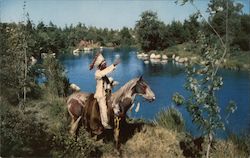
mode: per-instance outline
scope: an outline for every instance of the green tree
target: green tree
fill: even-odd
[[[221,109],[216,96],[216,92],[221,88],[223,84],[223,80],[221,76],[216,75],[217,63],[218,59],[222,54],[220,49],[223,49],[217,41],[216,36],[206,37],[203,33],[199,33],[198,42],[200,54],[204,62],[200,65],[191,64],[187,69],[187,77],[185,87],[190,93],[187,99],[184,101],[182,96],[176,93],[173,97],[175,104],[184,104],[187,110],[190,114],[192,118],[192,122],[196,124],[198,128],[202,131],[202,135],[206,136],[208,137],[207,158],[209,155],[214,136],[217,130],[221,129],[225,129],[224,124],[222,118],[220,114]],[[229,108],[227,110],[230,112],[234,112],[236,108],[236,104],[229,104]]]
[[[208,5],[208,10],[210,14],[208,21],[222,38],[225,42],[227,40],[227,45],[232,45],[234,39],[237,35],[239,31],[239,29],[241,25],[241,18],[243,5],[232,0],[210,0],[209,4]],[[214,33],[214,31],[210,31],[208,32]]]
[[[164,23],[159,20],[157,16],[157,13],[152,11],[146,11],[141,14],[141,18],[140,20],[136,22],[136,24],[135,28],[137,36],[137,40],[142,50],[148,52],[151,50],[156,50],[160,49],[160,43],[162,40],[161,38],[163,37],[160,32],[164,26]]]
[[[123,27],[121,31],[119,32],[120,44],[120,45],[124,47],[128,47],[133,44],[133,39],[131,34],[130,33],[129,29],[127,27]]]
[[[198,18],[199,18],[198,14],[194,14],[188,17],[190,18],[188,20],[184,20],[184,24],[183,24],[185,36],[185,40],[187,41],[192,40],[194,42],[196,41],[198,34],[198,30],[200,30],[200,23],[198,22]]]
[[[245,51],[249,51],[250,49],[250,37],[249,39],[250,35],[250,15],[245,14],[240,17],[240,27],[236,33],[235,38],[234,36],[233,43],[234,45],[238,45],[241,49]]]
[[[64,74],[64,69],[62,65],[59,62],[52,54],[51,51],[44,60],[43,63],[44,73],[46,80],[46,87],[50,95],[51,93],[53,97],[54,96],[65,96],[67,95],[68,85],[69,84],[68,80]]]
[[[26,89],[28,85],[27,66],[27,43],[26,41],[27,33],[25,29],[25,25],[21,24],[15,25],[16,24],[9,25],[1,24],[1,33],[3,34],[4,40],[0,43],[2,43],[1,60],[1,91],[3,96],[7,95],[6,97],[10,99],[11,100],[12,99],[17,101],[21,107],[26,98]]]
[[[169,29],[170,33],[170,37],[173,41],[174,44],[180,44],[184,42],[185,40],[185,31],[183,26],[181,22],[179,21],[172,21],[172,22]]]
[[[217,100],[215,93],[220,89],[223,84],[223,78],[217,75],[217,72],[220,65],[221,60],[224,59],[229,47],[228,42],[228,18],[230,16],[226,13],[225,30],[225,43],[221,36],[222,30],[218,30],[219,32],[207,21],[207,25],[210,27],[214,34],[206,34],[201,31],[199,32],[197,45],[201,56],[203,61],[202,64],[197,65],[195,64],[190,64],[186,71],[187,71],[187,77],[185,87],[191,93],[184,102],[183,97],[177,94],[172,98],[178,101],[177,103],[183,103],[186,107],[187,111],[191,114],[193,123],[195,123],[202,132],[203,135],[208,137],[208,143],[206,155],[207,158],[209,157],[211,146],[215,133],[219,129],[224,129],[224,124],[221,117],[220,112],[220,107]],[[234,112],[236,108],[236,104],[229,103],[229,112]],[[190,1],[192,5],[196,7],[193,3],[193,0]],[[185,0],[184,3],[189,1],[189,0]],[[204,17],[200,14],[204,19]],[[228,10],[228,3],[227,8]]]

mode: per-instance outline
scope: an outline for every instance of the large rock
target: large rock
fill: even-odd
[[[150,56],[150,59],[155,59],[156,56],[153,52]]]
[[[188,62],[188,58],[186,57],[184,58],[185,62]]]
[[[173,54],[172,57],[172,59],[175,59],[175,54]]]
[[[169,59],[168,58],[167,55],[163,54],[165,55],[162,55],[162,59],[165,60]]]
[[[150,55],[150,59],[160,59],[162,57],[160,56],[162,55],[153,53]]]
[[[137,54],[137,57],[140,58],[144,55],[142,54]]]
[[[149,57],[148,56],[148,54],[144,53],[142,53],[142,56],[145,58]]]
[[[161,57],[161,55],[159,54],[157,55],[155,55],[155,59],[160,59]]]
[[[176,56],[175,59],[176,62],[179,62],[180,57],[178,56]]]
[[[148,59],[148,54],[144,53],[138,53],[137,56],[139,59],[146,60]]]
[[[185,58],[181,58],[177,61],[180,63],[184,63],[185,62]]]
[[[78,56],[80,51],[78,47],[77,49],[73,50],[73,55]]]

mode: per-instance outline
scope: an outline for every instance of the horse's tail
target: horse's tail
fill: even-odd
[[[72,103],[69,103],[69,99],[71,98],[67,97],[65,100],[66,102],[66,106],[64,112],[65,112],[65,116],[68,122],[70,120],[72,116],[70,114],[70,110],[69,109],[70,105],[68,105]]]

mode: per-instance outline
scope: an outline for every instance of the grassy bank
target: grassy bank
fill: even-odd
[[[121,130],[122,134],[121,143],[121,151],[117,152],[114,147],[112,135],[106,136],[101,139],[96,140],[96,138],[91,136],[81,127],[79,131],[77,143],[74,137],[70,136],[68,132],[70,123],[65,104],[65,99],[56,97],[57,98],[49,97],[43,99],[30,101],[26,105],[25,111],[21,111],[4,100],[1,100],[1,156],[8,157],[57,157],[200,157],[205,154],[206,138],[194,138],[185,131],[183,118],[177,110],[172,108],[160,112],[154,122],[147,122],[140,120],[128,119],[126,123]],[[215,140],[212,152],[212,157],[247,157],[249,153],[249,145],[245,140],[245,146],[237,136],[233,139],[223,140]]]
[[[202,61],[201,57],[197,51],[197,49],[195,46],[195,44],[189,43],[185,43],[177,45],[168,48],[162,51],[153,51],[149,52],[149,54],[154,53],[156,54],[167,55],[170,59],[174,53],[175,57],[178,56],[181,58],[185,58],[186,57],[194,62],[198,63],[198,64],[202,62]],[[227,54],[225,59],[222,62],[221,67],[229,69],[238,70],[246,70],[250,71],[250,53],[249,51],[245,51],[233,50]]]
[[[233,50],[227,54],[225,60],[222,61],[221,67],[229,69],[240,70],[250,70],[250,52],[248,51],[243,51]],[[196,62],[198,62],[198,63],[202,61],[200,55],[194,50],[196,49],[194,45],[189,43],[185,43],[183,44],[177,45],[169,48],[164,52],[167,52],[165,53],[170,55],[175,54],[181,57],[187,57],[189,58],[196,57]]]

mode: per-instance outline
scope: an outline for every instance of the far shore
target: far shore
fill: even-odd
[[[202,59],[200,55],[196,53],[190,48],[187,48],[191,46],[190,45],[185,43],[186,44],[181,44],[174,46],[170,47],[167,49],[162,51],[158,51],[154,50],[146,53],[141,51],[138,51],[137,53],[140,59],[141,59],[147,62],[147,61],[151,59],[152,55],[157,57],[153,57],[153,59],[157,59],[166,60],[162,58],[164,57],[168,60],[172,60],[176,61],[180,63],[189,63],[190,61],[197,64],[202,64]],[[227,54],[226,58],[221,61],[220,66],[220,67],[233,70],[245,70],[250,71],[250,52],[246,52],[238,51],[233,53],[238,55],[235,55]],[[219,61],[217,61],[217,64],[219,64]],[[186,62],[183,60],[186,59]]]

